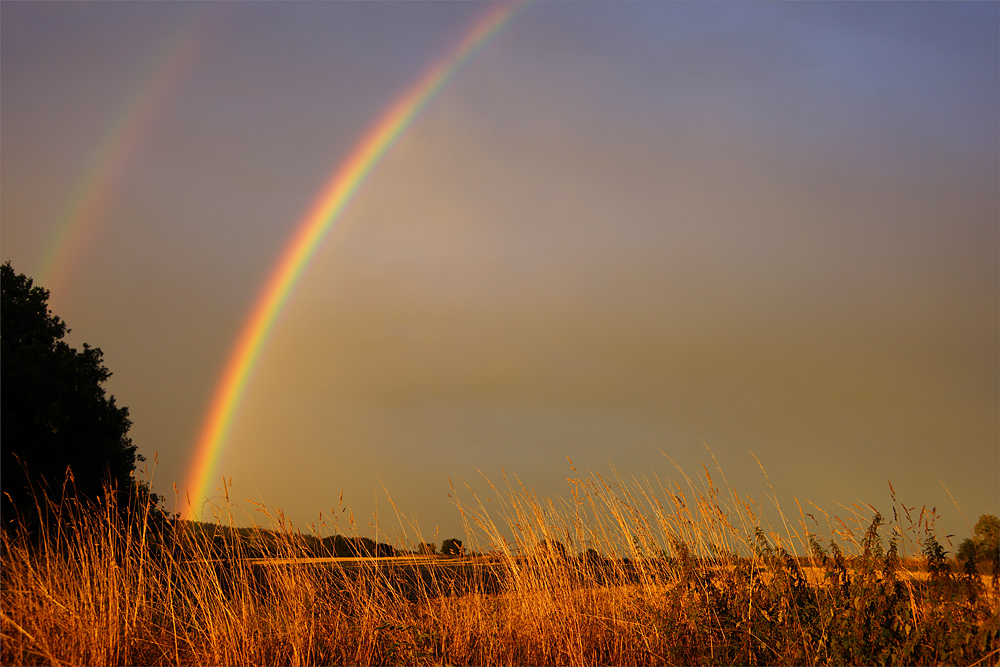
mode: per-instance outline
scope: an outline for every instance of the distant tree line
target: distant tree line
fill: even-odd
[[[335,535],[318,540],[313,549],[317,556],[324,557],[391,557],[408,554],[419,555],[437,555],[438,551],[436,545],[432,543],[419,543],[413,552],[401,551],[388,544],[378,543],[369,538],[361,537],[347,537],[340,535]],[[464,555],[463,541],[449,537],[442,542],[440,554],[450,556],[459,556]]]
[[[340,535],[336,535],[321,539],[317,547],[317,556],[334,557],[392,557],[397,555],[396,549],[389,544],[377,543],[372,539],[364,537],[347,537]]]

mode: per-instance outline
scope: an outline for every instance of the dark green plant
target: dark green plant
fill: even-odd
[[[947,557],[947,552],[937,540],[934,534],[930,533],[923,541],[923,553],[927,560],[929,572],[933,581],[939,582],[950,578],[951,574],[951,569]]]

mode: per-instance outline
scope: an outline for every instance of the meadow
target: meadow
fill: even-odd
[[[321,558],[319,535],[332,529],[325,524],[305,535],[278,513],[258,508],[269,526],[238,528],[228,504],[220,508],[216,526],[166,518],[151,507],[117,508],[113,493],[99,506],[39,500],[39,509],[51,517],[40,532],[5,531],[2,546],[2,664],[102,665],[541,664],[1000,664],[997,572],[958,567],[934,534],[934,512],[894,502],[891,520],[862,505],[851,505],[842,518],[810,506],[783,512],[772,492],[764,507],[730,489],[720,469],[706,469],[693,479],[679,469],[676,482],[592,475],[571,479],[566,499],[541,499],[510,477],[495,485],[488,507],[476,498],[458,506],[466,526],[467,556],[418,556],[420,535],[413,535],[412,556],[389,558]]]

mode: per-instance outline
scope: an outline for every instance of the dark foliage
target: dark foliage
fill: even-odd
[[[547,555],[564,561],[567,557],[567,552],[565,546],[559,541],[552,539],[544,539],[539,544],[539,550],[540,554]]]
[[[7,528],[20,523],[37,524],[40,508],[36,500],[40,490],[57,504],[65,493],[91,500],[102,499],[105,484],[125,495],[142,490],[149,498],[148,489],[134,484],[132,478],[137,459],[136,448],[127,434],[131,425],[127,408],[119,408],[102,386],[112,374],[103,364],[102,349],[83,344],[82,352],[70,347],[63,339],[69,331],[65,323],[48,309],[49,293],[23,274],[16,274],[8,261],[0,267],[2,302],[0,317],[0,371],[2,386],[0,437],[2,441],[2,521]]]
[[[342,557],[392,557],[397,555],[395,548],[387,544],[375,542],[369,538],[361,537],[345,537],[340,534],[322,539],[316,550],[316,555]]]
[[[985,595],[984,584],[979,577],[954,578],[947,564],[946,553],[929,530],[922,546],[931,575],[927,581],[902,578],[896,534],[885,547],[877,533],[883,517],[876,515],[861,541],[862,553],[848,558],[834,541],[826,548],[811,535],[812,559],[796,559],[758,530],[751,544],[753,559],[733,558],[727,567],[704,567],[684,542],[675,539],[671,545],[675,556],[670,564],[680,585],[670,588],[662,605],[649,609],[659,629],[677,639],[665,661],[678,664],[794,664],[859,665],[890,664],[974,664],[1000,651],[1000,619]],[[816,563],[822,582],[810,584],[801,561]]]
[[[971,576],[976,573],[990,573],[993,577],[994,586],[1000,591],[1000,520],[995,515],[982,514],[973,528],[973,538],[963,540],[959,546],[956,556],[960,563],[965,574]]]
[[[464,554],[464,550],[462,541],[454,538],[444,539],[442,543],[441,553],[445,555],[454,556],[461,556]]]

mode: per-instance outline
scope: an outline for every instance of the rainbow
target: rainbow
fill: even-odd
[[[212,399],[196,443],[186,486],[190,494],[183,515],[193,520],[207,496],[234,417],[264,346],[285,304],[316,251],[346,206],[379,161],[431,100],[458,71],[467,60],[510,22],[524,2],[493,5],[467,30],[457,46],[436,62],[409,87],[383,114],[334,172],[303,218],[296,226],[293,236],[284,249],[259,295],[238,337]]]
[[[61,293],[65,279],[69,275],[96,229],[101,216],[106,212],[118,183],[143,137],[171,92],[191,65],[205,40],[213,14],[206,13],[194,25],[186,24],[159,49],[147,74],[142,77],[142,83],[105,133],[62,209],[57,216],[50,242],[42,260],[37,280],[55,294]]]

